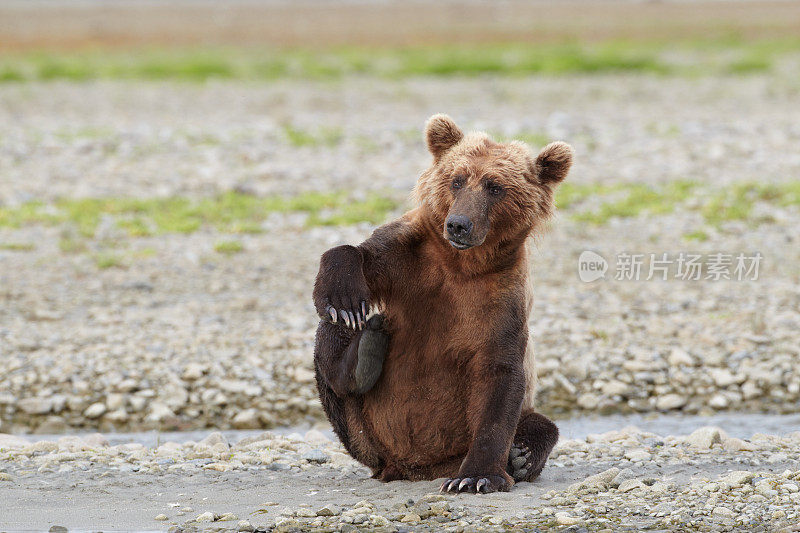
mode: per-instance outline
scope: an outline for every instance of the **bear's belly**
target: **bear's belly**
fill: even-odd
[[[469,387],[469,381],[465,365],[455,365],[447,353],[434,353],[436,346],[411,346],[402,339],[395,337],[383,368],[381,377],[373,389],[365,395],[363,409],[365,419],[373,435],[380,443],[392,460],[410,467],[435,465],[456,457],[463,457],[468,451],[471,439],[466,409]]]

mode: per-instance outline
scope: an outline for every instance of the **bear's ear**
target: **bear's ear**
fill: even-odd
[[[445,152],[460,141],[463,137],[463,133],[449,116],[442,114],[436,114],[429,118],[425,127],[425,137],[428,148],[432,155],[437,159]]]
[[[534,166],[535,174],[539,181],[543,183],[551,183],[556,184],[564,180],[572,164],[574,150],[569,144],[558,141],[549,144],[543,148],[537,157]]]

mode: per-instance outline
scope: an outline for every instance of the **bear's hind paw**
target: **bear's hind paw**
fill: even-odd
[[[357,364],[354,373],[354,393],[359,394],[364,394],[372,388],[380,377],[385,356],[388,352],[389,336],[382,328],[383,322],[383,315],[377,314],[368,320],[359,340]]]

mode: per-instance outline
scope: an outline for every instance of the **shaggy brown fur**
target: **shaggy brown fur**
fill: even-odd
[[[496,143],[483,133],[464,134],[448,116],[436,115],[427,122],[426,141],[434,163],[420,176],[414,192],[418,206],[395,221],[380,227],[362,245],[334,247],[323,255],[314,291],[314,303],[323,320],[318,328],[315,355],[318,388],[324,408],[342,442],[353,457],[368,465],[379,480],[447,478],[442,490],[484,492],[509,489],[516,480],[530,480],[538,476],[559,435],[554,423],[532,410],[533,377],[527,325],[531,305],[526,240],[553,212],[553,192],[570,168],[573,151],[566,143],[551,143],[534,158],[522,142]],[[382,314],[365,321],[369,306],[380,309]]]

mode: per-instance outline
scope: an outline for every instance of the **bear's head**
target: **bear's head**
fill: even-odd
[[[484,245],[493,247],[523,241],[539,223],[549,218],[554,210],[553,198],[556,187],[566,176],[572,163],[573,149],[567,143],[555,142],[545,146],[535,158],[523,142],[496,143],[484,133],[463,133],[449,116],[440,114],[429,118],[425,130],[425,137],[429,151],[433,156],[433,164],[420,176],[414,191],[417,202],[425,208],[435,227],[441,228],[442,235],[455,249],[463,250]]]

